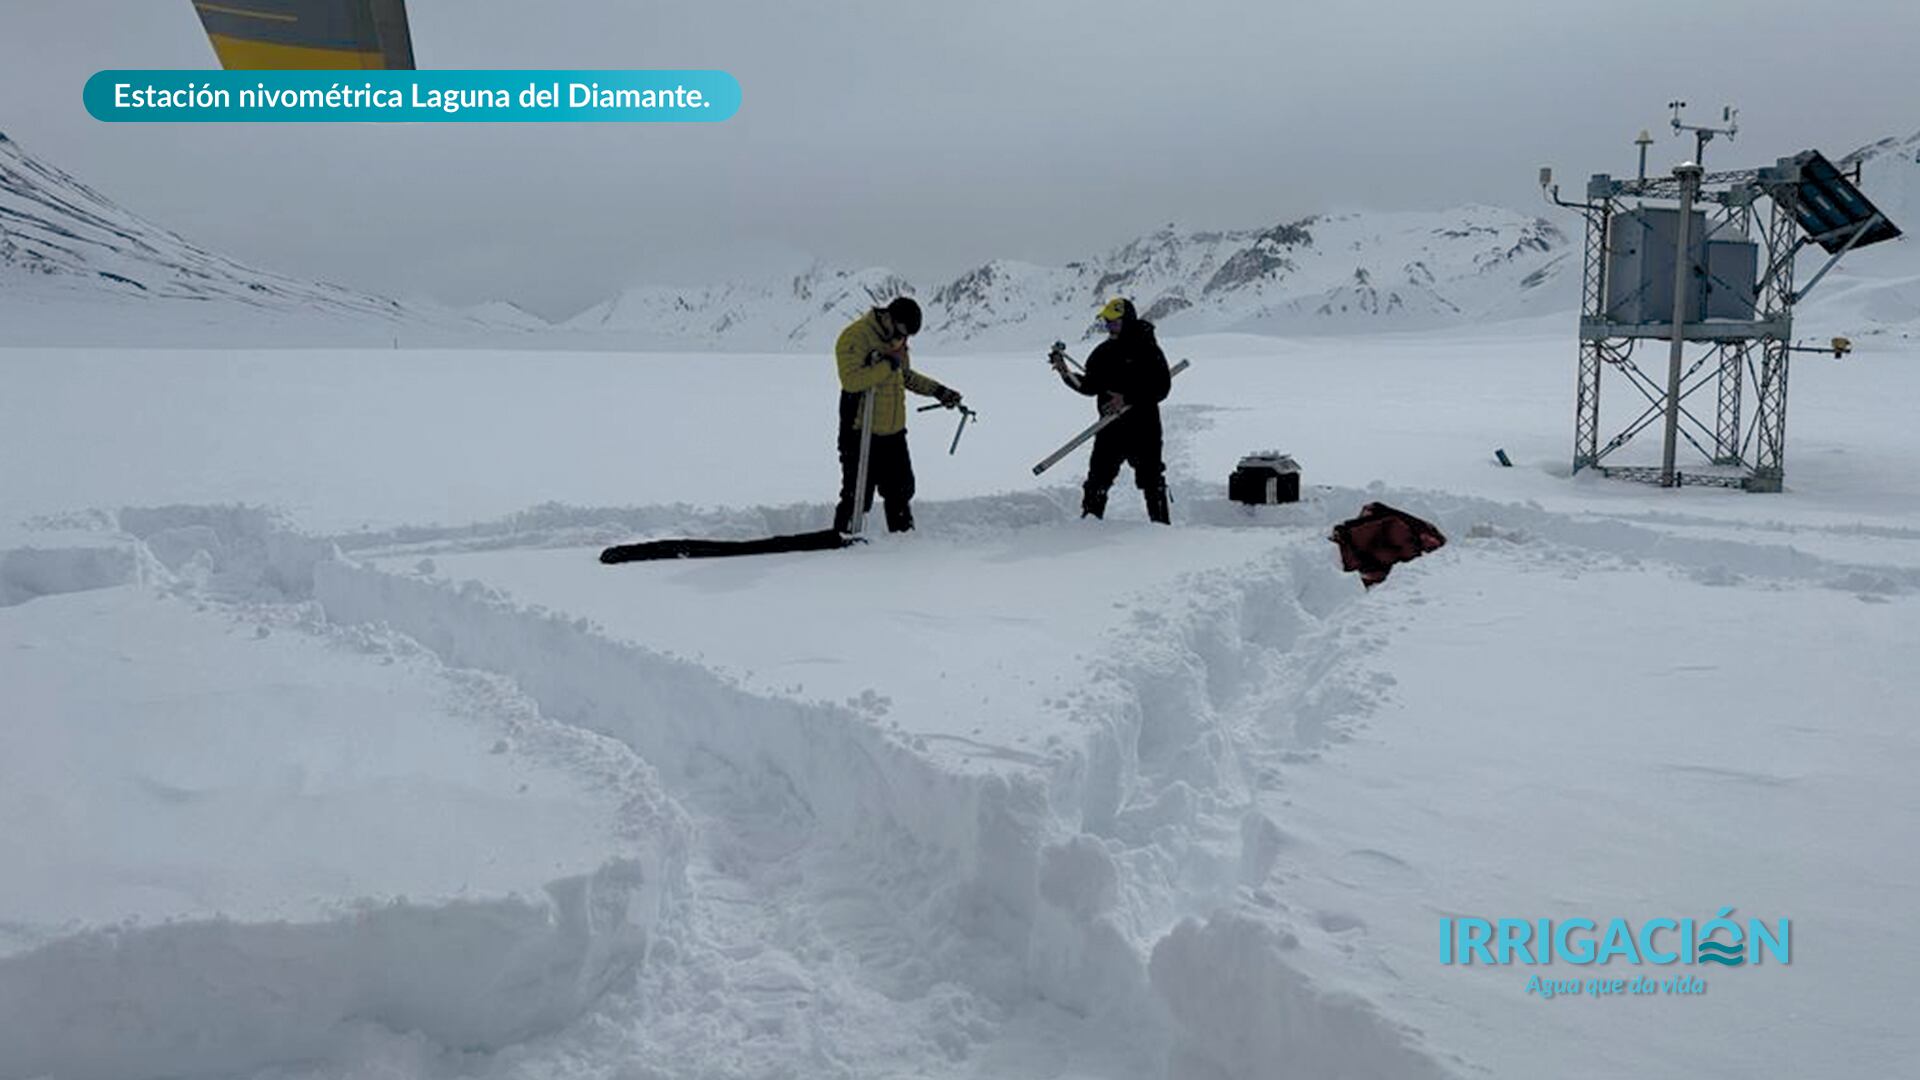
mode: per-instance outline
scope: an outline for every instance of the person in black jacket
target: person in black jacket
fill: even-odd
[[[1099,432],[1094,441],[1082,501],[1083,516],[1103,517],[1109,489],[1124,462],[1131,466],[1136,484],[1142,490],[1150,521],[1169,524],[1169,503],[1163,458],[1161,422],[1158,405],[1168,394],[1171,378],[1167,359],[1155,339],[1153,324],[1138,318],[1131,300],[1113,298],[1098,313],[1109,337],[1089,354],[1083,373],[1069,370],[1064,355],[1056,353],[1049,360],[1068,388],[1097,399],[1103,416],[1124,408],[1128,411]]]

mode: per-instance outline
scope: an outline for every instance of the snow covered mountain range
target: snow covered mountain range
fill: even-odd
[[[1356,213],[1311,217],[1252,230],[1183,232],[1170,225],[1096,258],[1053,267],[1006,260],[991,261],[929,290],[884,269],[849,270],[816,264],[784,277],[701,289],[635,288],[584,312],[569,323],[573,328],[638,334],[667,344],[776,349],[819,346],[872,299],[903,292],[918,296],[927,310],[927,336],[937,342],[1033,343],[1080,333],[1104,298],[1117,294],[1131,295],[1146,316],[1174,332],[1225,330],[1312,332],[1368,327],[1411,328],[1531,313],[1574,302],[1578,269],[1567,234],[1546,220],[1494,207],[1468,206],[1440,212]]]
[[[1505,208],[1471,205],[1441,211],[1340,213],[1236,231],[1181,231],[1171,224],[1097,257],[1056,267],[996,259],[928,289],[882,267],[857,270],[815,263],[792,273],[704,288],[636,287],[583,312],[567,324],[574,329],[618,334],[664,346],[778,350],[822,348],[845,321],[875,299],[907,292],[927,308],[927,337],[935,344],[1031,345],[1090,332],[1091,314],[1110,295],[1128,295],[1168,333],[1240,332],[1298,334],[1428,328],[1495,321],[1576,308],[1580,278],[1578,220],[1559,221]],[[1920,332],[1920,246],[1905,239],[1853,254],[1816,292],[1810,314],[1846,333]],[[1920,135],[1882,140],[1839,159],[1842,168],[1862,166],[1862,187],[1896,223],[1920,232]]]
[[[1570,309],[1578,302],[1579,240],[1569,222],[1476,204],[1441,211],[1336,213],[1243,230],[1185,231],[1169,225],[1094,257],[1053,266],[995,259],[941,283],[913,282],[885,268],[854,269],[817,263],[703,287],[638,286],[619,293],[555,327],[501,301],[457,312],[431,303],[407,303],[256,268],[215,253],[136,215],[0,134],[0,302],[16,339],[76,344],[73,334],[193,345],[234,331],[283,343],[453,343],[477,337],[536,334],[590,347],[812,351],[824,347],[842,325],[875,299],[914,294],[928,310],[926,341],[932,345],[1031,346],[1087,333],[1092,311],[1111,294],[1129,295],[1170,334],[1230,331],[1304,335],[1471,324]],[[1920,328],[1920,248],[1904,241],[1855,254],[1820,292],[1817,309],[1856,334]],[[1895,222],[1920,229],[1920,135],[1878,141],[1839,160],[1863,166],[1865,188]]]
[[[1148,315],[1173,330],[1336,330],[1376,326],[1413,327],[1528,313],[1571,302],[1570,241],[1563,231],[1543,219],[1503,209],[1471,206],[1443,212],[1329,215],[1238,231],[1182,232],[1170,225],[1094,258],[1051,267],[997,259],[929,288],[881,268],[855,269],[814,264],[776,275],[690,289],[646,285],[627,290],[574,317],[561,328],[567,337],[636,347],[816,349],[876,297],[915,294],[929,307],[929,341],[1026,342],[1079,333],[1099,301],[1116,292],[1134,296]],[[18,326],[21,301],[43,310],[54,328],[75,319],[69,303],[102,301],[108,315],[138,313],[154,300],[207,302],[195,314],[367,324],[379,335],[418,337],[420,331],[538,331],[540,322],[499,302],[462,312],[397,301],[259,269],[221,256],[138,216],[0,134],[0,298]]]

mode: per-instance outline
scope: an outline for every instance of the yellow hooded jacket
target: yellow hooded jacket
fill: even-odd
[[[939,382],[921,373],[911,370],[904,347],[900,351],[901,360],[897,368],[887,357],[888,344],[879,325],[877,311],[870,311],[844,328],[836,341],[835,355],[842,392],[857,394],[872,388],[875,392],[872,435],[891,435],[905,430],[907,422],[906,390],[925,396],[934,396],[946,388]],[[859,420],[857,411],[852,425],[857,429]]]

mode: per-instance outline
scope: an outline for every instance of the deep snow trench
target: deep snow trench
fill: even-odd
[[[775,529],[803,508],[718,514],[552,508],[497,524],[332,539],[304,536],[255,511],[188,507],[122,512],[72,554],[8,552],[18,603],[129,582],[275,630],[355,640],[370,657],[422,654],[439,667],[525,698],[525,723],[553,741],[608,739],[643,769],[604,870],[550,884],[544,897],[435,898],[294,924],[197,919],[104,932],[88,926],[0,959],[0,1076],[108,1077],[248,1073],[276,1076],[819,1076],[954,1075],[1422,1078],[1476,1071],[1458,1036],[1413,1028],[1447,1020],[1423,984],[1343,976],[1339,966],[1391,970],[1394,943],[1363,900],[1341,901],[1339,875],[1315,873],[1305,824],[1329,810],[1325,799],[1294,810],[1291,771],[1356,738],[1396,692],[1377,655],[1403,627],[1331,565],[1324,528],[1366,492],[1327,491],[1309,503],[1257,513],[1202,499],[1182,508],[1193,544],[1218,548],[1155,576],[1154,532],[1109,528],[1095,574],[1125,571],[1132,587],[1094,605],[1040,605],[1039,626],[1004,626],[1010,648],[951,659],[1008,681],[979,714],[999,717],[994,730],[955,729],[962,718],[917,707],[928,660],[893,693],[846,694],[830,659],[881,648],[898,633],[878,624],[870,641],[826,638],[843,612],[806,607],[899,561],[973,584],[968,633],[1001,618],[979,563],[1087,562],[1086,534],[1049,496],[928,505],[928,521],[954,520],[953,537],[762,561],[741,572],[800,579],[793,596],[757,591],[825,678],[782,665],[749,635],[697,663],[665,652],[678,616],[657,624],[615,605],[586,614],[561,565],[661,607],[728,589],[707,567],[615,579],[590,559],[598,542],[650,532]],[[1784,545],[1407,492],[1457,539],[1447,555],[1395,572],[1400,602],[1425,603],[1423,581],[1496,559],[1542,575],[1589,577],[1648,561],[1697,588],[1819,589],[1844,604],[1907,597],[1920,588],[1920,571],[1902,565],[1837,563]],[[1405,857],[1349,847],[1335,854],[1379,870]],[[1033,594],[1017,573],[1004,573],[1008,610]],[[1034,658],[1051,633],[1085,647]],[[944,608],[932,599],[895,617],[925,622]],[[470,566],[518,591],[460,579]]]
[[[417,646],[447,668],[505,680],[551,724],[613,738],[642,758],[672,807],[651,812],[645,867],[625,860],[548,900],[408,905],[305,924],[188,921],[67,937],[0,959],[0,1001],[15,1002],[0,1070],[103,1078],[243,1070],[306,1061],[322,1074],[350,1075],[417,1031],[437,1069],[554,1070],[584,1022],[618,1044],[623,1059],[674,1076],[692,1059],[706,1075],[883,1075],[939,1062],[956,1071],[1030,1068],[1038,1046],[1069,1075],[1158,1075],[1170,1054],[1223,1076],[1252,1075],[1257,1065],[1218,1025],[1260,1022],[1270,1004],[1297,1018],[1287,1056],[1365,1075],[1430,1075],[1403,1033],[1351,999],[1322,997],[1286,960],[1285,935],[1229,910],[1167,932],[1169,920],[1219,907],[1271,865],[1271,822],[1244,814],[1249,783],[1227,722],[1253,695],[1277,692],[1278,662],[1352,598],[1335,572],[1291,548],[1320,553],[1317,514],[1240,540],[1214,572],[1167,574],[1160,600],[1102,598],[1098,608],[1122,607],[1126,631],[1091,643],[1092,683],[1023,719],[1050,734],[1035,753],[941,758],[869,696],[840,703],[749,690],[726,674],[612,637],[584,620],[517,604],[490,589],[337,555],[331,542],[300,536],[255,511],[186,507],[117,514],[123,544],[95,542],[123,578],[244,620],[321,635],[360,634],[402,652]],[[595,953],[590,973],[539,959],[577,984],[532,1016],[500,1011],[514,997],[448,998],[451,988],[501,985],[504,976],[473,965],[488,950],[539,956],[531,932]],[[9,554],[36,573],[19,591],[47,597],[112,584],[96,557]],[[1079,551],[1044,505],[1013,505],[994,535],[1039,557]],[[659,918],[631,913],[633,885],[671,876]],[[1206,850],[1220,824],[1240,832],[1232,860]],[[252,993],[277,1003],[266,1017],[241,1006]],[[1232,953],[1236,978],[1215,979],[1221,949]],[[458,1057],[476,1049],[495,1054],[484,1067]],[[685,836],[657,834],[684,814]],[[204,991],[180,993],[185,970]],[[593,988],[624,971],[610,996]],[[553,544],[545,529],[520,540]]]

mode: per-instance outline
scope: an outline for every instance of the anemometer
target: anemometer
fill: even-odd
[[[1688,107],[1687,101],[1675,100],[1668,103],[1673,112],[1671,126],[1675,134],[1692,131],[1696,138],[1696,152],[1693,159],[1694,164],[1703,164],[1704,147],[1717,136],[1724,135],[1731,141],[1738,133],[1738,110],[1730,105],[1723,106],[1721,127],[1688,124],[1682,121],[1682,111]]]

